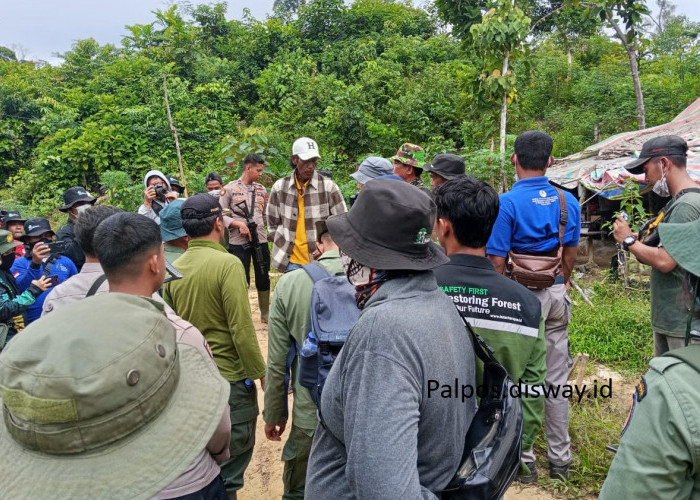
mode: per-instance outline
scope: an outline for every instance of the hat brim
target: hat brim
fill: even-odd
[[[164,228],[161,224],[160,228],[161,236],[163,241],[166,242],[172,241],[179,238],[183,237],[187,235],[186,231],[184,229],[180,229],[176,231],[168,230],[170,229]]]
[[[450,262],[443,249],[431,241],[425,245],[425,251],[420,254],[412,255],[406,252],[402,252],[377,242],[372,242],[356,231],[349,221],[349,212],[330,217],[326,221],[331,236],[339,248],[354,260],[364,265],[375,269],[386,270],[414,270],[418,271],[433,269]]]
[[[0,245],[0,255],[2,255],[16,248],[17,247],[22,245],[23,244],[19,241],[16,240],[11,242]]]
[[[629,172],[634,175],[639,175],[644,173],[644,164],[654,157],[642,157],[635,160],[625,165],[624,168]]]
[[[422,169],[425,167],[421,166],[418,164],[417,160],[413,160],[396,155],[390,158],[393,161],[397,161],[403,164],[404,165]]]
[[[320,159],[321,158],[319,154],[315,152],[309,152],[305,153],[299,153],[295,155],[303,161],[307,161],[314,158]]]
[[[187,470],[194,460],[204,449],[217,428],[227,404],[230,386],[219,374],[215,364],[194,346],[178,343],[179,359],[181,366],[178,384],[166,408],[151,422],[135,433],[95,452],[72,455],[52,455],[26,450],[9,436],[4,420],[0,418],[0,454],[3,458],[0,467],[3,497],[12,498],[44,497],[50,491],[64,498],[80,498],[121,499],[150,498],[167,486]]]
[[[359,171],[356,171],[350,174],[350,176],[356,180],[359,183],[364,185],[365,184],[370,180],[374,179]]]
[[[423,167],[426,172],[433,173],[442,177],[447,180],[450,180],[461,176],[466,174],[444,172],[434,169],[433,164],[428,164]]]
[[[59,207],[59,211],[64,212],[66,212],[71,208],[77,203],[84,202],[89,202],[93,204],[98,200],[88,195],[83,195],[78,198],[74,200],[69,204],[67,204],[61,207]]]
[[[5,225],[9,223],[15,222],[24,224],[26,221],[26,219],[12,218],[8,219],[5,219],[3,222]]]
[[[46,233],[51,233],[54,237],[56,234],[53,230],[49,229],[48,230],[39,228],[35,230],[29,232],[24,234],[16,239],[23,242],[25,242],[26,238],[40,236]]]
[[[700,221],[693,221],[684,223],[663,223],[659,224],[658,228],[660,240],[664,248],[680,267],[693,274],[700,277],[700,254],[697,248],[697,242],[700,237]]]

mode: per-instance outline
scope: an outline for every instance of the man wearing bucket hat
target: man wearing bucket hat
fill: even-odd
[[[697,439],[697,430],[700,426],[700,344],[672,350],[650,360],[649,369],[636,386],[628,416],[623,428],[620,443],[600,494],[600,499],[641,498],[696,498],[700,489],[700,444]],[[700,219],[683,223],[660,223],[658,230],[665,249],[684,275],[683,291],[687,308],[682,317],[687,324],[690,315],[697,318],[700,311],[696,295],[696,286],[700,272],[700,253],[697,248],[700,237]],[[688,333],[698,334],[696,322],[687,325]]]
[[[177,176],[169,176],[168,179],[170,186],[172,191],[178,194],[178,196],[182,195],[184,191]]]
[[[188,198],[182,205],[181,214],[183,226],[190,238],[188,250],[173,264],[185,277],[165,284],[163,295],[165,300],[177,314],[200,330],[212,348],[212,354],[221,374],[230,384],[231,432],[230,449],[231,459],[222,464],[222,473],[227,491],[233,499],[244,483],[244,473],[251,459],[255,440],[255,430],[258,412],[257,391],[254,380],[261,379],[261,385],[264,389],[265,363],[259,347],[250,310],[245,276],[240,259],[230,254],[221,244],[226,229],[218,199],[203,193]]]
[[[21,292],[27,289],[32,281],[44,276],[53,277],[56,285],[79,273],[72,260],[65,256],[57,253],[51,253],[48,244],[53,242],[54,233],[48,220],[44,218],[30,218],[25,223],[25,233],[21,238],[25,245],[26,252],[25,257],[15,260],[11,267],[11,271],[16,279],[19,291]],[[28,307],[24,315],[26,325],[37,319],[41,314],[43,303],[49,292],[43,292],[32,305]]]
[[[394,157],[392,157],[394,174],[400,177],[406,182],[419,188],[427,194],[431,196],[430,190],[426,187],[421,178],[424,165],[425,153],[422,147],[411,143],[404,143],[399,149]]]
[[[63,254],[72,260],[79,272],[85,261],[85,256],[75,237],[75,222],[82,211],[95,204],[96,198],[92,197],[83,187],[78,186],[76,187],[71,187],[63,193],[64,205],[59,208],[60,211],[68,214],[69,218],[66,224],[60,227],[56,234],[56,240],[65,242],[65,250]]]
[[[15,240],[19,240],[24,233],[24,224],[27,220],[22,217],[18,211],[7,211],[6,215],[3,217],[2,228],[11,232]],[[20,244],[15,247],[15,258],[22,257],[25,255],[25,249],[23,245]]]
[[[181,210],[183,204],[185,200],[179,199],[173,201],[160,212],[160,229],[161,237],[165,247],[165,256],[167,261],[171,264],[187,250],[189,238],[182,225]]]
[[[439,493],[453,477],[461,459],[465,435],[477,408],[473,398],[461,399],[461,394],[429,392],[429,379],[444,384],[474,385],[474,356],[469,337],[452,302],[438,287],[432,269],[449,261],[442,250],[430,240],[437,207],[428,196],[408,184],[389,180],[374,180],[364,187],[351,211],[328,219],[327,226],[340,251],[341,260],[349,281],[355,286],[361,314],[331,370],[322,393],[320,411],[323,421],[316,428],[309,462],[306,486],[306,498],[395,498],[400,491],[403,498],[426,498]]]
[[[190,467],[205,450],[217,430],[226,406],[228,386],[205,353],[190,345],[177,343],[172,327],[158,307],[148,299],[112,292],[67,305],[32,325],[0,354],[0,391],[4,416],[0,421],[0,475],[3,479],[2,496],[9,498],[51,497],[122,499],[170,498],[197,493],[197,498],[222,498],[223,488],[217,465],[212,459],[208,470],[193,482]]]
[[[433,159],[431,163],[425,166],[425,170],[430,173],[431,179],[431,187],[435,189],[449,180],[465,176],[465,161],[460,157],[453,154],[439,154]]]
[[[14,254],[15,247],[21,245],[21,242],[15,241],[12,234],[6,230],[0,230],[0,352],[4,346],[24,325],[22,314],[45,291],[51,287],[50,279],[43,277],[32,281],[27,289],[20,293],[15,279],[10,270],[15,259]]]
[[[268,240],[273,242],[271,258],[273,267],[281,272],[294,269],[310,262],[315,253],[315,222],[346,211],[346,204],[338,186],[330,179],[323,176],[315,171],[320,155],[316,141],[307,137],[301,137],[293,143],[291,161],[294,171],[289,175],[276,181],[272,187],[266,211],[266,216],[268,227]]]
[[[682,346],[686,327],[685,304],[682,298],[684,273],[676,267],[676,263],[664,249],[665,244],[653,230],[646,233],[640,242],[639,235],[633,233],[627,222],[619,215],[613,225],[613,235],[617,242],[632,253],[639,261],[652,267],[650,279],[651,301],[651,322],[654,335],[654,355],[659,356],[665,352]],[[652,185],[655,193],[663,197],[671,197],[670,201],[664,206],[650,226],[655,227],[660,223],[682,223],[700,219],[700,188],[688,175],[686,166],[688,145],[681,137],[671,135],[653,138],[644,143],[639,158],[624,167],[631,173],[637,175],[644,173],[646,183]]]

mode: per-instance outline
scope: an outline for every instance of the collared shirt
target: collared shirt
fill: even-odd
[[[306,226],[304,217],[297,217],[294,245],[293,244],[292,254],[290,258],[290,262],[301,265],[310,263],[309,250],[309,246],[306,237]],[[294,175],[295,185],[297,192],[297,204],[299,213],[304,213],[304,194],[309,182],[308,181],[302,185],[296,177],[296,175]]]
[[[166,243],[164,246],[164,251],[165,257],[167,262],[171,264],[178,258],[185,253],[184,249],[178,246]]]
[[[284,411],[288,395],[284,389],[287,357],[293,341],[300,349],[310,329],[311,292],[313,287],[313,281],[304,269],[296,269],[283,275],[276,285],[270,308],[268,328],[268,351],[264,410],[263,414],[265,422],[269,424],[279,424],[285,422]],[[317,421],[316,406],[310,397],[308,389],[300,385],[298,377],[298,355],[292,365],[292,376],[294,392],[293,413],[293,425],[302,429],[311,430],[315,429]],[[343,271],[338,250],[328,250],[317,261],[332,275]]]
[[[257,232],[259,241],[264,244],[267,240],[267,233],[265,227],[264,213],[267,205],[268,197],[267,191],[262,184],[255,182],[251,184],[245,184],[241,179],[237,179],[228,183],[223,190],[220,199],[220,204],[223,209],[229,209],[233,212],[233,216],[228,220],[241,221],[245,222],[245,218],[240,215],[241,209],[236,206],[236,204],[245,201],[254,221],[257,225]],[[241,236],[238,228],[230,228],[229,244],[234,245],[244,245],[250,241],[247,237]],[[254,194],[255,200],[251,207],[251,202]]]
[[[100,264],[99,263],[87,262],[83,266],[80,272],[57,286],[49,289],[43,304],[41,315],[45,315],[51,312],[57,307],[85,298],[87,293],[98,278],[104,274]],[[106,279],[98,289],[97,293],[105,293],[109,291],[109,286]]]
[[[548,252],[557,248],[560,216],[560,205],[557,192],[544,175],[520,180],[515,183],[510,191],[500,195],[499,199],[500,203],[499,213],[487,245],[487,254],[506,258],[509,251],[527,254]],[[562,190],[566,201],[568,217],[562,242],[563,246],[573,247],[578,246],[580,234],[580,206],[575,197],[569,192]]]
[[[281,272],[285,270],[292,254],[296,234],[297,220],[299,212],[294,171],[289,175],[276,181],[271,190],[270,197],[266,212],[266,216],[268,224],[268,240],[273,242],[271,258],[273,267]],[[314,253],[316,240],[315,221],[326,220],[329,216],[348,211],[339,188],[333,181],[315,172],[304,192],[304,207],[303,211],[305,228],[305,234],[309,254]]]
[[[169,282],[164,287],[164,298],[177,314],[197,327],[207,340],[222,377],[232,382],[248,379],[260,379],[265,373],[265,363],[259,347],[249,305],[246,279],[241,261],[217,243],[201,239],[189,240],[188,250],[174,262],[174,266],[185,276],[181,279]]]

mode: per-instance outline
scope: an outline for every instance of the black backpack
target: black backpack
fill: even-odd
[[[510,390],[514,384],[507,371],[494,357],[493,352],[483,339],[475,333],[467,321],[462,318],[472,337],[475,353],[484,363],[483,386],[489,388],[488,392],[481,400],[477,411],[467,432],[462,459],[456,474],[442,493],[442,498],[452,500],[473,500],[500,499],[515,478],[520,466],[523,422],[521,400],[511,396]],[[499,388],[499,395],[493,394],[493,387]]]

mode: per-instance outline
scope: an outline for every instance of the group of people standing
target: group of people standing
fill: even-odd
[[[580,207],[574,196],[551,185],[544,174],[553,161],[551,136],[539,130],[518,135],[511,158],[518,179],[510,191],[499,196],[491,186],[466,174],[462,158],[444,153],[426,163],[422,147],[406,142],[390,160],[369,156],[352,175],[359,188],[349,211],[337,184],[317,171],[319,146],[304,136],[292,144],[291,173],[275,182],[269,194],[259,180],[266,162],[261,156],[247,155],[240,178],[227,183],[213,175],[207,177],[207,193],[180,199],[170,179],[157,170],[145,174],[144,202],[136,214],[100,204],[80,187],[66,191],[64,210],[70,213],[62,248],[52,249],[53,232],[45,219],[23,219],[8,213],[0,237],[0,285],[6,288],[0,312],[13,337],[0,355],[0,384],[4,417],[0,422],[0,447],[5,493],[18,498],[53,491],[60,497],[221,499],[236,498],[253,453],[258,413],[257,383],[264,392],[265,436],[277,442],[289,431],[282,455],[284,498],[437,498],[460,466],[466,434],[477,408],[474,398],[429,396],[429,380],[477,387],[481,377],[464,323],[468,322],[489,344],[498,360],[521,387],[560,388],[566,383],[570,362],[567,335],[572,306],[567,291],[580,237]],[[344,274],[353,287],[360,315],[327,378],[318,409],[299,380],[296,350],[308,337],[313,280],[303,267],[313,262],[332,275]],[[554,398],[541,390],[524,399],[520,481],[531,484],[539,477],[532,445],[544,424],[550,477],[567,480],[572,460],[569,432],[569,403],[560,390]],[[560,259],[550,284],[529,287],[507,278],[515,255]],[[657,162],[671,192],[689,188],[672,168],[672,145],[650,148],[640,165],[653,181]],[[248,297],[252,262],[262,320],[268,324],[267,363],[258,344]],[[629,461],[647,456],[624,436],[611,473],[634,468]],[[614,234],[634,253],[638,238],[618,219]],[[283,273],[270,297],[269,266]],[[671,245],[665,255],[684,260],[690,252]],[[621,480],[610,480],[603,492],[619,495]],[[657,385],[637,389],[636,406]],[[288,385],[295,398],[290,421],[287,411]],[[430,172],[432,192],[420,181],[423,170]],[[24,243],[25,255],[17,258],[15,235]],[[626,435],[644,424],[634,415]],[[29,474],[40,465],[45,472],[40,478]],[[652,311],[659,297],[652,292]]]

